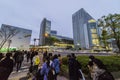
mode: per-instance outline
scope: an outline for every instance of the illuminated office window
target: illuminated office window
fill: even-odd
[[[98,38],[97,34],[92,34],[92,38]]]
[[[95,29],[91,29],[91,33],[97,33],[97,30]]]
[[[93,39],[92,42],[94,45],[98,45],[99,44],[99,40],[97,39]]]

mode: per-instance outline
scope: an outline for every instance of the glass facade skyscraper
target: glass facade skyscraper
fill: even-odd
[[[45,18],[44,18],[41,23],[40,29],[39,40],[40,38],[39,43],[39,45],[45,45],[45,41],[46,37],[50,35],[51,29],[51,21],[50,21]]]
[[[92,18],[82,7],[81,9],[72,15],[73,29],[73,35],[74,43],[75,47],[81,47],[79,48],[89,49],[93,47],[94,46],[98,45],[99,43],[98,42],[97,29],[96,20],[95,22],[94,18]]]
[[[91,20],[89,20],[88,23],[88,25],[87,25],[89,29],[88,28],[88,33],[89,37],[88,35],[89,41],[90,48],[91,47],[95,47],[99,45],[98,35],[98,31],[97,24],[95,20],[92,20],[92,23]]]

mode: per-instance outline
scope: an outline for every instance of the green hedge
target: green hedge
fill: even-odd
[[[107,69],[111,72],[120,71],[120,56],[94,56],[99,59],[106,65]],[[89,60],[88,56],[77,56],[77,60],[81,63],[82,67],[82,71],[87,75],[89,72],[88,67],[87,69],[87,64]],[[63,73],[68,73],[68,61],[67,57],[63,57],[62,60],[62,64],[61,68],[62,66],[62,71],[65,71],[61,73],[65,74]]]
[[[2,53],[7,52],[8,50],[8,48],[1,48],[0,51]],[[17,49],[15,48],[9,48],[9,51],[14,51]]]

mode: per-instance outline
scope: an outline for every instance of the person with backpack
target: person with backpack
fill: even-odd
[[[80,80],[78,79],[82,78],[82,74],[80,72],[81,66],[80,61],[79,63],[77,59],[76,61],[76,57],[74,53],[71,53],[71,55],[68,55],[68,64],[69,76],[69,80]]]
[[[33,58],[33,73],[34,71],[33,75],[35,75],[38,70],[38,67],[40,63],[40,58],[37,51],[36,53],[35,51],[35,56]]]
[[[50,64],[50,59],[47,55],[46,60],[43,64],[42,67],[40,74],[43,75],[44,75],[44,76],[43,80],[54,80],[55,79],[54,76],[55,72],[54,71],[54,64],[52,64],[54,63]]]
[[[28,51],[26,52],[27,62],[29,62],[30,56],[30,51]]]
[[[35,51],[31,51],[30,56],[31,67],[33,64],[33,58],[35,55]]]
[[[18,55],[16,59],[17,71],[17,73],[20,69],[23,61],[24,55],[23,57],[22,51],[21,53],[19,50]]]
[[[61,71],[62,59],[61,55],[59,54],[58,53],[58,57],[60,64],[60,71]]]
[[[15,67],[17,63],[17,58],[19,54],[19,51],[15,51],[12,53],[14,53],[13,58],[15,62],[14,65]]]
[[[41,67],[37,72],[35,78],[37,80],[43,80],[44,79],[44,75],[41,74]]]
[[[57,80],[57,77],[60,72],[60,62],[58,58],[58,55],[55,54],[53,58],[54,67],[55,71],[55,80]]]
[[[48,55],[48,52],[46,50],[43,54],[43,62],[44,62]]]

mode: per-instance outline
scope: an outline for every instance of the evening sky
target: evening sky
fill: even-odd
[[[116,13],[120,13],[120,0],[0,0],[0,25],[2,24],[6,24],[14,26],[23,28],[30,29],[33,31],[32,36],[32,41],[34,37],[35,38],[38,38],[39,33],[40,29],[40,24],[43,18],[45,17],[49,20],[51,21],[52,25],[51,27],[52,29],[57,31],[59,35],[70,37],[72,38],[73,37],[72,22],[72,14],[79,10],[79,9],[84,8],[91,16],[97,20],[99,18],[104,15],[108,15],[109,13],[113,14]]]

